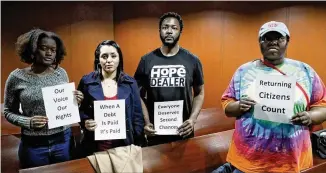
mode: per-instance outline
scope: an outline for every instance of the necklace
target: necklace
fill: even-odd
[[[116,81],[112,80],[106,80],[108,81],[104,81],[101,83],[105,86],[109,87],[109,88],[116,85]]]

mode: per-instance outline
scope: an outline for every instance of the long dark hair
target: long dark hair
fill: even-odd
[[[101,80],[103,80],[102,69],[100,65],[99,66],[100,60],[100,51],[101,47],[106,45],[107,46],[112,46],[116,48],[119,55],[119,64],[117,68],[116,78],[115,76],[114,80],[117,82],[118,82],[120,75],[123,71],[123,57],[121,49],[118,44],[114,41],[110,40],[104,40],[106,41],[102,41],[97,47],[95,51],[94,68],[94,69],[97,73],[97,75],[100,75]]]

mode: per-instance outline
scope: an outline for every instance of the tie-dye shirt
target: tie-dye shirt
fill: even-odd
[[[279,123],[257,119],[253,117],[253,109],[238,117],[235,123],[235,129],[228,153],[227,160],[229,162],[241,171],[248,173],[252,172],[256,173],[269,172],[298,172],[313,165],[312,147],[311,146],[309,128],[305,126]],[[282,75],[281,73],[271,68],[264,65],[259,59],[245,64],[238,68],[233,77],[228,87],[222,97],[222,105],[224,109],[229,103],[240,100],[241,97],[245,95],[254,98],[255,77],[260,73],[274,75]],[[310,98],[310,107],[319,106],[326,106],[326,92],[325,87],[322,81],[315,71],[308,65],[302,62],[286,58],[283,64],[275,66],[282,71],[288,76],[293,76]],[[294,114],[306,110],[307,102],[303,92],[296,85],[295,92],[295,99]]]

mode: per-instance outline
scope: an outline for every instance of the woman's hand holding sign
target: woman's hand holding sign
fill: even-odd
[[[85,125],[86,129],[90,131],[94,131],[96,129],[97,125],[97,124],[93,119],[89,119],[85,121]]]
[[[30,125],[32,129],[36,129],[43,128],[46,124],[48,122],[48,118],[45,116],[35,115],[37,116],[33,116],[30,121]]]
[[[291,121],[293,124],[300,125],[308,126],[312,124],[312,120],[310,114],[310,112],[306,111],[302,111],[304,112],[300,112],[296,114],[296,115],[291,118]]]
[[[244,113],[252,108],[256,103],[254,100],[246,96],[242,96],[240,100],[238,101],[232,102],[227,105],[225,109],[225,112],[227,116],[232,117],[236,117],[240,116]]]
[[[256,102],[250,98],[248,97],[244,97],[240,99],[239,104],[239,110],[243,113],[247,111],[253,106],[257,103]]]
[[[84,96],[82,92],[78,90],[75,90],[74,93],[75,96],[78,104],[79,106],[84,98]]]

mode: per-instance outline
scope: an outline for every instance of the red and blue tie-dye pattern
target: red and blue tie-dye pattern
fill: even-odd
[[[227,161],[242,171],[248,173],[253,172],[257,173],[266,172],[299,172],[304,169],[311,167],[313,163],[312,151],[310,139],[310,135],[308,127],[296,125],[279,123],[255,119],[253,116],[253,109],[236,119],[235,125],[235,129],[227,157]],[[222,97],[222,105],[224,109],[230,103],[238,100],[245,95],[254,98],[254,86],[256,75],[260,73],[275,75],[283,75],[275,70],[262,64],[261,61],[254,61],[242,65],[235,73],[228,87],[225,91]],[[297,81],[303,88],[310,98],[310,107],[319,106],[326,106],[326,93],[324,84],[315,71],[307,64],[294,60],[286,58],[283,64],[276,66],[289,76],[295,77]],[[295,97],[294,114],[306,110],[307,102],[302,91],[296,86],[295,93]]]

